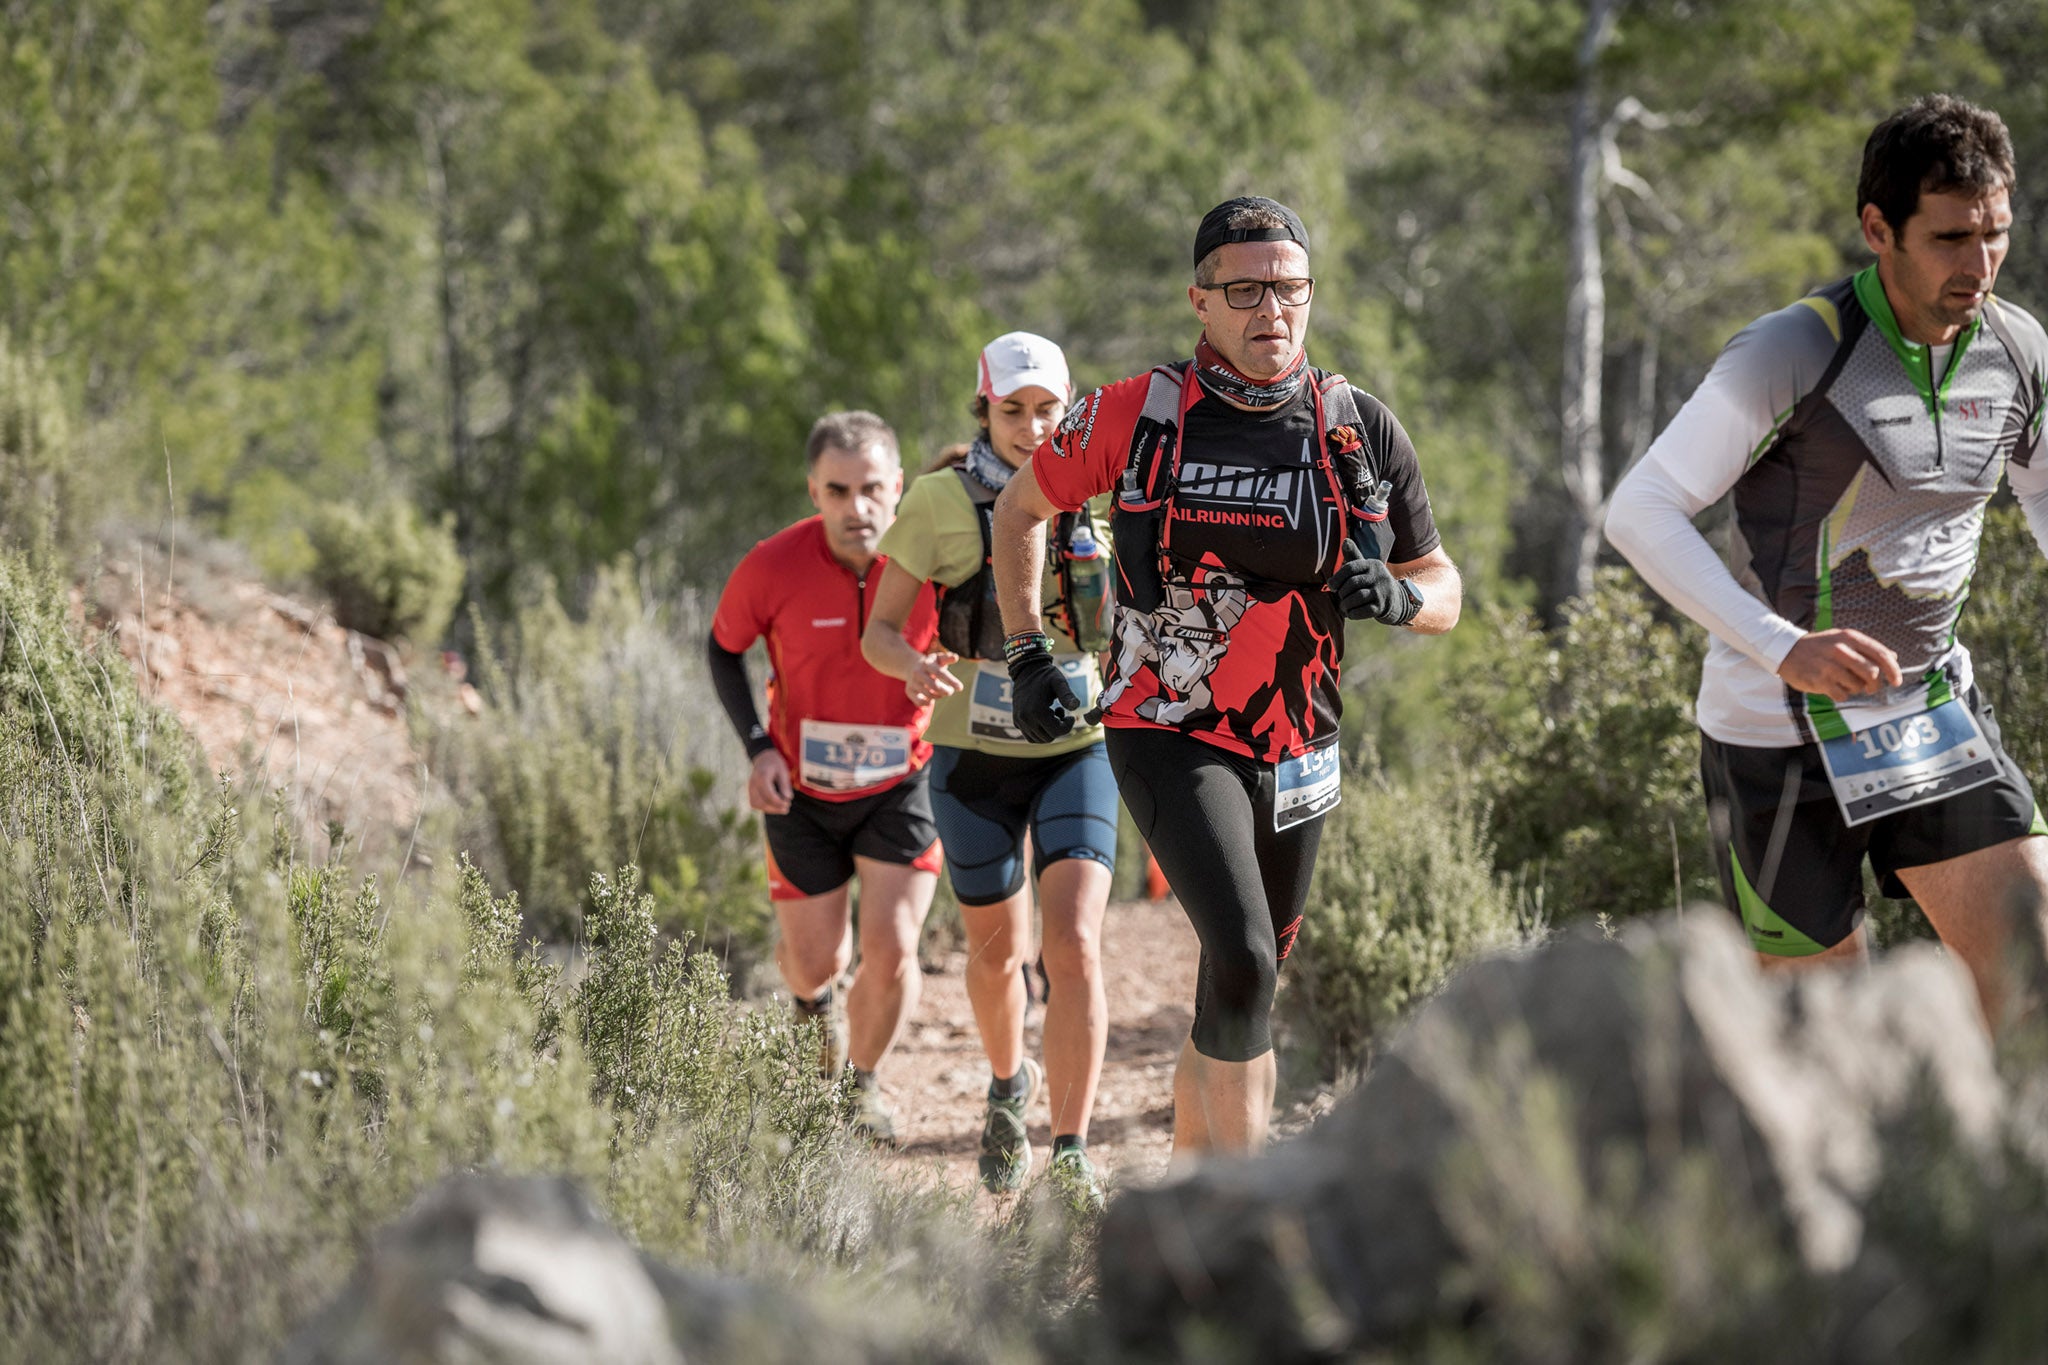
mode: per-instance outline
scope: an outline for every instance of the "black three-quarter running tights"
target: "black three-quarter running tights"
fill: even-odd
[[[1223,1061],[1246,1062],[1271,1051],[1269,1020],[1279,962],[1293,944],[1308,893],[1322,826],[1321,815],[1281,832],[1275,830],[1275,766],[1219,749],[1177,731],[1111,727],[1104,738],[1123,800],[1195,929],[1202,945],[1192,1040],[1200,1054]]]

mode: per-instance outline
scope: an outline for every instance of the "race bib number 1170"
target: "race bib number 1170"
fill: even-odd
[[[801,757],[799,780],[813,790],[843,792],[863,789],[903,776],[911,770],[911,732],[904,727],[876,726],[804,720],[800,723]]]

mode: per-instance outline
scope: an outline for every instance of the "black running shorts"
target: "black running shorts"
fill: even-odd
[[[787,814],[764,816],[771,898],[778,901],[802,899],[836,890],[854,877],[856,857],[938,873],[942,864],[926,769],[921,769],[886,791],[845,801],[825,801],[797,791]]]
[[[1886,897],[1908,898],[1897,870],[1939,863],[2033,833],[2046,833],[2027,779],[2004,751],[1991,706],[1972,688],[1965,698],[1997,753],[2002,772],[1997,779],[1947,799],[1847,827],[1833,796],[1817,744],[1770,749],[1723,744],[1703,735],[1701,764],[1716,863],[1726,903],[1739,915],[1757,951],[1778,956],[1808,956],[1839,944],[1853,932],[1865,912],[1862,866],[1866,853]]]

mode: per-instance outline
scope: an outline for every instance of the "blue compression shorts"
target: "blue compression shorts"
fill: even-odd
[[[939,746],[929,764],[934,813],[956,897],[964,905],[993,905],[1017,893],[1023,887],[1025,833],[1029,830],[1034,876],[1061,859],[1085,858],[1114,869],[1119,795],[1102,742],[1055,757],[1014,757]]]

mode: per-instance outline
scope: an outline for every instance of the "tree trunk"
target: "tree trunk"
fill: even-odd
[[[1612,41],[1618,0],[1588,0],[1585,26],[1578,49],[1572,110],[1568,200],[1570,209],[1565,342],[1562,372],[1561,470],[1574,515],[1564,542],[1563,586],[1569,596],[1590,594],[1600,544],[1604,499],[1602,362],[1604,351],[1605,294],[1598,217],[1603,167],[1604,114],[1599,74],[1599,60]]]
[[[474,548],[474,436],[469,424],[467,367],[460,332],[455,259],[459,253],[441,129],[433,112],[423,112],[419,118],[424,166],[435,237],[436,298],[445,388],[447,434],[450,462],[450,495],[454,510],[457,545],[464,567],[463,607],[475,600]],[[458,621],[467,614],[458,610]]]
[[[1646,321],[1646,334],[1638,352],[1634,408],[1627,445],[1627,460],[1632,464],[1643,455],[1654,438],[1658,429],[1657,394],[1661,345],[1661,322],[1652,314]]]

